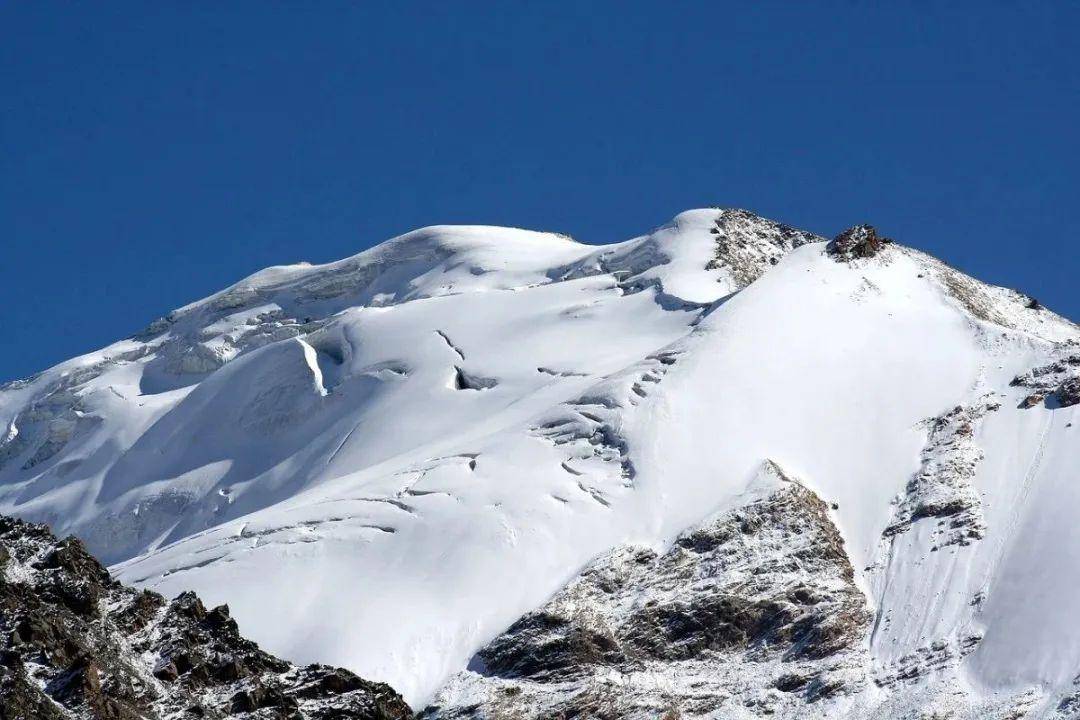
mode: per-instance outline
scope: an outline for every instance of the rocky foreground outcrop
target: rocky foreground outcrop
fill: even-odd
[[[320,665],[299,667],[268,654],[241,636],[225,604],[208,610],[193,593],[183,593],[170,602],[156,593],[131,589],[112,579],[106,569],[74,538],[59,540],[45,527],[6,517],[0,517],[0,717],[4,720],[113,720],[202,718],[222,720],[230,718],[309,720],[404,720],[413,716],[408,706],[389,685],[365,681],[347,670]]]
[[[866,686],[864,639],[872,617],[826,502],[770,461],[765,463],[747,504],[722,513],[683,533],[666,552],[631,545],[602,556],[544,606],[524,616],[478,653],[470,670],[454,678],[424,715],[433,718],[655,718],[756,716],[798,711],[810,704],[836,702]]]

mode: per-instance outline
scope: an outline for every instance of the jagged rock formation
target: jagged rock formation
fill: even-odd
[[[746,210],[728,209],[719,213],[709,233],[716,236],[715,254],[705,269],[725,269],[733,278],[738,289],[748,286],[790,251],[807,244],[825,241],[822,237],[780,223],[765,221]]]
[[[1054,362],[1031,369],[1017,376],[1012,380],[1011,385],[1025,388],[1031,391],[1021,402],[1021,407],[1030,408],[1046,402],[1053,407],[1069,407],[1080,403],[1080,352],[1076,352],[1075,347],[1065,346],[1063,356]]]
[[[988,413],[999,409],[1002,404],[990,395],[969,406],[958,406],[946,413],[927,421],[928,437],[923,451],[920,470],[909,482],[893,523],[887,527],[884,534],[888,537],[908,531],[913,523],[922,520],[936,520],[938,525],[935,548],[954,544],[964,546],[985,536],[986,527],[980,499],[973,483],[978,464],[984,458],[984,451],[975,443],[974,436],[977,426]]]
[[[851,227],[838,235],[826,245],[826,251],[837,259],[847,261],[856,258],[865,258],[872,257],[881,251],[886,244],[892,242],[888,238],[880,237],[873,226],[864,224]]]
[[[724,717],[751,707],[770,714],[850,694],[865,684],[862,644],[871,616],[827,504],[813,492],[767,461],[747,501],[683,533],[662,554],[646,547],[624,547],[600,557],[542,608],[524,616],[478,653],[474,670],[454,678],[424,715],[433,718],[512,718],[591,717],[599,718]]]
[[[242,637],[225,604],[208,610],[194,593],[183,593],[171,602],[151,591],[138,591],[121,585],[73,538],[58,540],[45,528],[0,515],[0,717],[9,720],[164,720],[168,718],[250,718],[292,720],[406,720],[413,716],[404,701],[387,685],[365,681],[347,670],[319,665],[299,667],[270,655]]]

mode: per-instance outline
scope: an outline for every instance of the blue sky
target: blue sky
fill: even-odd
[[[8,2],[0,11],[0,380],[23,376],[130,334],[154,318],[270,264],[342,258],[411,228],[436,223],[490,223],[566,232],[585,242],[611,242],[643,233],[687,207],[740,206],[824,235],[866,221],[985,280],[1021,289],[1074,320],[1080,318],[1080,258],[1074,220],[1080,183],[1079,3],[1030,3],[669,3],[88,3]]]

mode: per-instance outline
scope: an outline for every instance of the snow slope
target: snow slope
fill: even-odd
[[[1010,291],[985,286],[916,251],[889,243],[873,257],[846,258],[827,252],[824,240],[737,210],[692,210],[646,236],[611,246],[587,246],[562,236],[501,228],[438,227],[415,231],[335,264],[270,268],[157,321],[139,335],[0,389],[0,509],[82,536],[121,579],[170,595],[193,588],[210,603],[227,602],[247,633],[270,650],[297,660],[336,663],[396,688],[420,707],[486,643],[553,595],[594,558],[628,542],[663,549],[690,526],[745,501],[745,489],[767,458],[778,462],[829,503],[874,621],[866,639],[869,678],[858,707],[870,713],[908,704],[952,702],[969,709],[989,698],[1019,698],[1032,712],[1052,713],[1080,670],[1080,562],[1076,469],[1080,464],[1076,406],[1062,407],[1053,394],[1031,407],[1019,407],[1029,390],[1009,384],[1015,376],[1078,352],[1078,328]]]

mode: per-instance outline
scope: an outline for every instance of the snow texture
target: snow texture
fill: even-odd
[[[559,593],[596,559],[633,545],[665,557],[689,529],[748,504],[746,489],[769,459],[830,507],[829,524],[839,536],[870,620],[844,657],[867,682],[843,684],[852,717],[899,717],[943,707],[958,717],[992,717],[1022,706],[1028,717],[1052,717],[1075,699],[1080,660],[1080,541],[1073,515],[1080,502],[1077,406],[1053,399],[1019,407],[1034,390],[1013,378],[1071,358],[1080,342],[1078,327],[1014,291],[990,287],[896,241],[830,254],[823,239],[738,210],[690,210],[647,235],[610,246],[589,246],[560,235],[491,227],[436,227],[414,231],[335,264],[272,267],[160,319],[135,336],[0,389],[0,509],[80,536],[123,580],[170,595],[193,588],[210,603],[228,602],[243,629],[268,649],[296,661],[333,663],[393,686],[416,708],[439,696],[450,713],[464,671],[479,651]],[[746,674],[743,713],[802,716],[783,689],[776,702],[753,695],[764,686]],[[808,570],[810,587],[829,578]],[[861,225],[846,237],[870,237]]]

